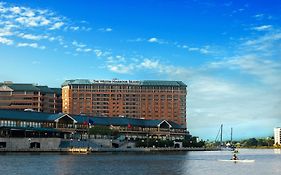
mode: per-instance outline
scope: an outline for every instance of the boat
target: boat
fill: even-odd
[[[220,136],[220,145],[219,149],[222,151],[234,151],[235,149],[235,147],[232,143],[232,136],[233,130],[231,127],[231,139],[230,143],[228,143],[225,145],[224,146],[223,139],[223,125],[222,123],[216,138],[215,141],[219,140],[218,139],[219,134]]]
[[[256,160],[242,159],[241,160],[239,159],[237,160],[217,160],[220,161],[225,162],[229,162],[240,163],[238,162],[243,163],[254,163],[255,161]]]
[[[67,150],[69,151],[68,152],[72,154],[89,154],[91,151],[87,148],[71,148]]]

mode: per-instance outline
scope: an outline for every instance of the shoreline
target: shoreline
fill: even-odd
[[[29,149],[2,149],[4,148],[0,149],[0,153],[59,153],[78,154],[87,154],[91,153],[108,152],[171,152],[190,151],[220,151],[219,149],[215,148],[96,148],[89,150],[86,148],[78,148],[72,149],[72,150],[67,148],[55,149],[33,149],[35,148]]]

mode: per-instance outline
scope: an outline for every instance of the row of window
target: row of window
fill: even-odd
[[[86,89],[84,90],[91,89],[162,89],[177,90],[184,89],[184,90],[187,88],[183,87],[167,86],[163,87],[165,86],[136,86],[120,85],[71,85],[72,89],[79,89],[81,90]]]
[[[17,123],[16,121],[6,120],[1,120],[0,122],[0,126],[14,127],[18,126],[21,127],[30,127],[39,128],[43,127],[44,124],[44,127],[53,127],[53,123],[43,123],[39,122],[23,121],[19,121],[17,126]]]

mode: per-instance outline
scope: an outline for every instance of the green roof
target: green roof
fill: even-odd
[[[93,117],[81,116],[74,116],[73,118],[79,123],[84,123],[84,122],[89,120],[90,119],[94,124],[95,125],[103,125],[108,126],[112,125],[117,126],[128,126],[129,124],[133,126],[148,127],[157,127],[163,120],[142,119],[131,118],[125,117],[101,117],[97,116]],[[178,124],[171,121],[166,121],[175,129],[181,129],[185,128]]]
[[[84,79],[76,79],[74,80],[67,80],[61,85],[64,86],[68,85],[73,84],[71,85],[80,84],[78,85],[83,84],[92,84],[90,80]]]
[[[53,121],[63,115],[65,114],[53,114],[38,112],[23,111],[9,110],[0,110],[0,119],[5,119],[9,120],[11,119],[18,120],[35,121]]]
[[[108,126],[112,125],[119,126],[126,126],[129,124],[133,126],[150,127],[157,127],[163,120],[140,119],[139,119],[124,117],[102,117],[98,116],[92,117],[81,115],[72,115],[60,113],[58,114],[53,114],[38,112],[17,111],[11,110],[0,110],[0,119],[13,120],[35,121],[46,121],[53,122],[57,119],[65,115],[67,115],[73,118],[78,123],[82,124],[90,119],[94,124],[95,125],[101,125]],[[172,128],[176,129],[185,128],[185,127],[171,121],[167,121],[172,127]]]
[[[146,86],[182,86],[186,87],[186,83],[185,85],[182,81],[170,81],[154,80],[143,80],[145,81],[141,81],[141,85]]]
[[[62,93],[62,89],[60,88],[49,88],[52,89],[57,95],[61,95]]]
[[[54,93],[54,91],[50,88],[47,86],[35,86],[41,91],[39,92],[48,93]]]
[[[186,87],[186,84],[181,81],[174,81],[156,80],[145,80],[141,81],[132,81],[135,82],[130,85],[150,86],[173,86],[182,87]],[[85,79],[77,79],[73,80],[66,80],[62,85],[62,86],[73,85],[80,85],[97,84],[93,81],[92,81]],[[113,82],[109,81],[110,82],[104,82],[105,85],[106,84],[114,84],[114,80]],[[128,81],[124,81],[124,84],[131,84],[126,82]],[[115,81],[117,82],[119,82],[115,84],[120,84],[120,81]],[[99,83],[99,84],[103,84],[104,83]],[[122,85],[122,80],[121,83]]]
[[[37,92],[41,90],[32,84],[16,84],[18,83],[14,84],[16,83],[8,84],[0,83],[0,85],[5,85],[14,90],[15,91],[33,91]]]
[[[0,86],[3,86],[4,85],[10,88],[15,91],[28,91],[37,92],[50,93],[54,93],[61,94],[61,88],[50,88],[47,86],[42,86],[30,84],[14,83],[0,83]]]

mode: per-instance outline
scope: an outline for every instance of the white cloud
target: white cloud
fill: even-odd
[[[71,26],[70,29],[75,31],[79,30],[80,27],[78,26]]]
[[[106,28],[105,30],[106,32],[110,32],[114,29],[110,28]]]
[[[205,46],[201,48],[197,47],[190,47],[186,45],[182,45],[184,46],[180,46],[184,49],[186,49],[191,52],[198,52],[202,54],[208,54],[213,53],[209,50],[210,46]]]
[[[29,9],[27,10],[22,14],[25,16],[31,17],[35,16],[35,12],[33,10]]]
[[[91,52],[94,50],[90,48],[88,48],[86,44],[80,43],[76,41],[73,41],[71,44],[75,47],[75,51],[80,52],[85,52],[83,53]]]
[[[133,67],[135,66],[130,65],[119,64],[115,65],[107,65],[107,68],[111,71],[117,73],[123,74],[132,73]]]
[[[106,28],[99,28],[98,30],[102,32],[112,32],[114,30],[112,28],[108,27]]]
[[[2,28],[2,30],[0,27],[0,36],[10,36],[14,34],[10,31],[10,30],[6,28]]]
[[[18,35],[18,36],[24,39],[33,40],[49,39],[48,38],[48,36],[46,35],[37,35],[29,34],[21,33],[19,34]]]
[[[260,26],[252,28],[253,30],[260,31],[266,31],[272,29],[272,26],[270,25],[263,25],[261,26]]]
[[[246,40],[241,44],[240,49],[244,51],[253,52],[255,53],[260,52],[260,54],[267,55],[279,54],[281,49],[280,44],[281,36],[281,32],[278,30],[272,30],[274,31],[269,31],[267,32],[263,35],[261,35],[255,38],[251,38]]]
[[[88,45],[86,45],[82,43],[78,43],[77,41],[74,41],[73,40],[72,45],[77,47],[82,48],[86,47]]]
[[[91,29],[89,27],[83,26],[78,25],[67,18],[63,16],[58,15],[53,11],[46,9],[39,9],[16,5],[9,3],[0,3],[0,31],[1,43],[5,43],[11,45],[12,40],[7,38],[2,38],[5,36],[10,36],[13,40],[14,46],[23,47],[29,47],[41,49],[45,49],[45,46],[36,46],[37,43],[29,43],[22,40],[24,39],[29,40],[40,41],[42,45],[48,45],[48,42],[53,42],[51,46],[59,48],[58,45],[63,49],[67,49],[63,46],[72,44],[66,41],[65,41],[63,37],[58,35],[56,31],[70,32],[79,30],[84,31],[88,31]],[[90,52],[93,50],[89,48],[84,48],[82,52]],[[78,48],[74,48],[75,51]]]
[[[115,56],[111,54],[111,55],[106,58],[106,62],[107,66],[106,66],[109,70],[110,71],[118,73],[127,74],[131,74],[136,73],[140,71],[143,71],[148,70],[153,72],[156,73],[168,75],[175,75],[184,74],[189,75],[189,71],[181,67],[177,67],[160,63],[160,61],[155,59],[145,58],[139,57],[141,58],[133,58],[127,59],[123,56],[119,55]]]
[[[188,115],[189,127],[193,134],[204,136],[203,132],[208,128],[218,127],[222,123],[226,126],[235,128],[237,135],[241,136],[246,130],[239,131],[241,128],[240,124],[255,120],[256,121],[265,124],[272,122],[271,118],[276,118],[281,114],[274,106],[281,102],[276,96],[275,91],[268,91],[268,89],[259,88],[254,86],[236,83],[230,80],[218,79],[211,75],[205,76],[200,76],[193,77],[188,80],[189,84],[189,92],[187,105],[189,110]],[[249,131],[248,129],[247,134],[252,137],[257,133]],[[217,130],[213,131],[214,139],[216,134]],[[263,133],[263,136],[270,133]],[[266,118],[266,122],[262,121]],[[207,131],[212,133],[212,130]]]
[[[147,38],[147,42],[151,43],[164,44],[168,44],[168,42],[163,40],[164,39],[155,38],[157,37],[153,37],[148,39]]]
[[[18,42],[17,47],[30,47],[35,48],[44,49],[47,47],[43,46],[40,46],[36,43],[19,43]]]
[[[19,14],[21,13],[21,8],[17,7],[12,7],[9,9],[12,13]]]
[[[99,57],[103,55],[103,52],[101,50],[97,49],[95,49],[94,52],[95,53],[97,57]]]
[[[148,39],[148,42],[155,43],[159,42],[158,41],[158,39],[156,38],[152,38]]]
[[[90,48],[76,48],[76,51],[79,52],[91,52],[93,50]]]
[[[264,17],[266,15],[262,14],[257,14],[252,17],[257,18],[259,19]]]
[[[204,132],[214,133],[214,138],[218,129],[213,130],[214,126],[218,126],[223,123],[227,126],[235,127],[238,136],[238,129],[242,132],[246,131],[241,124],[253,120],[257,123],[252,124],[257,127],[263,122],[267,127],[273,127],[273,121],[280,120],[281,111],[279,109],[281,102],[281,63],[270,59],[266,59],[261,56],[246,54],[242,52],[241,56],[225,57],[227,58],[211,62],[201,67],[195,69],[165,64],[159,60],[140,57],[134,63],[133,59],[126,59],[122,61],[116,61],[116,56],[109,56],[106,68],[110,71],[122,74],[138,74],[138,72],[145,72],[150,71],[154,75],[161,75],[166,79],[177,80],[181,80],[187,83],[188,87],[187,105],[188,113],[188,127],[193,135],[198,135],[204,138]],[[278,41],[280,36],[276,33],[273,35],[272,33],[254,40],[260,44],[270,41]],[[205,46],[201,48],[197,47],[189,47],[185,45],[180,48],[188,49],[199,52],[205,52],[201,49],[209,50],[209,46]],[[247,132],[249,137],[255,136],[255,132]],[[223,76],[217,76],[217,72],[220,75],[227,74]],[[267,132],[261,136],[271,133]],[[231,77],[226,75],[231,74]],[[264,121],[265,117],[268,120]],[[239,133],[240,137],[243,134]]]
[[[198,48],[188,48],[189,51],[197,51],[201,49]]]
[[[153,69],[160,68],[159,61],[157,60],[153,61],[155,60],[146,59],[145,58],[141,64],[140,63],[141,67],[149,69]]]
[[[5,45],[12,45],[13,44],[13,40],[6,38],[0,36],[0,43],[1,43]]]
[[[64,22],[60,22],[62,21],[54,23],[52,27],[48,28],[51,30],[53,30],[60,29],[64,24]]]
[[[255,55],[245,55],[241,56],[237,56],[226,60],[215,62],[210,63],[209,66],[211,68],[228,68],[231,70],[238,70],[242,73],[248,74],[256,77],[258,81],[269,86],[272,86],[272,88],[276,88],[281,90],[281,80],[279,76],[280,74],[281,76],[281,63],[277,62],[267,59],[262,59]]]
[[[91,52],[93,50],[91,48],[88,48],[84,49],[84,52]]]
[[[135,38],[137,39],[132,39],[126,40],[129,42],[141,42],[146,40],[143,38]]]

